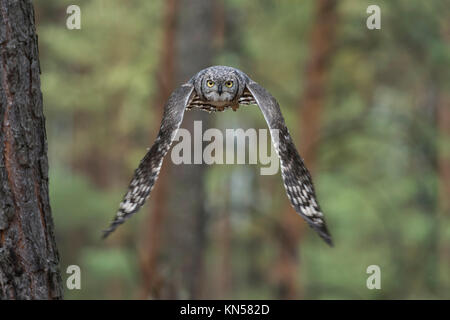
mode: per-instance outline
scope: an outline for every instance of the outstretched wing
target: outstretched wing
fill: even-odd
[[[163,117],[158,135],[153,145],[141,161],[138,167],[135,171],[127,192],[125,195],[117,213],[109,228],[104,231],[103,238],[105,238],[141,208],[149,195],[159,174],[163,159],[169,149],[182,121],[185,110],[192,96],[194,87],[190,84],[184,84],[174,91],[169,98],[165,106]]]
[[[332,245],[331,237],[329,233],[322,213],[316,198],[314,188],[310,174],[307,169],[294,144],[287,128],[278,103],[270,93],[257,83],[250,80],[246,87],[253,96],[261,110],[268,125],[271,133],[272,140],[281,163],[281,172],[287,194],[293,207],[324,240],[330,245]]]

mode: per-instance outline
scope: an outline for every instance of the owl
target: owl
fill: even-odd
[[[317,200],[311,176],[297,150],[287,128],[278,103],[270,93],[240,70],[225,66],[213,66],[200,71],[187,82],[178,87],[170,96],[165,106],[163,117],[159,132],[153,145],[141,161],[133,176],[128,189],[109,228],[105,230],[103,236],[106,237],[141,208],[151,192],[160,171],[163,160],[171,145],[182,122],[185,110],[198,109],[210,112],[223,111],[230,108],[236,111],[240,105],[258,105],[263,114],[271,133],[272,142],[280,159],[282,177],[287,195],[295,211],[331,246],[332,240]]]

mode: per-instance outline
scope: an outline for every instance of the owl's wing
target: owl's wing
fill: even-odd
[[[105,238],[141,208],[149,195],[159,174],[163,159],[170,147],[176,135],[182,121],[186,107],[191,99],[194,88],[190,83],[181,86],[174,91],[169,98],[165,106],[163,117],[158,135],[153,145],[141,161],[138,167],[135,171],[127,192],[121,202],[117,213],[108,229],[104,230],[103,238]]]
[[[297,150],[294,144],[287,128],[278,103],[271,94],[256,82],[249,80],[247,88],[253,96],[255,100],[262,112],[271,132],[272,141],[281,163],[281,172],[287,194],[293,207],[308,223],[328,244],[332,246],[332,241],[329,233],[322,213],[316,198],[315,192],[311,176]]]

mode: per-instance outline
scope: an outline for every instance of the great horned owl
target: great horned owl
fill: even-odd
[[[153,145],[141,161],[135,172],[132,180],[116,215],[109,228],[103,232],[105,238],[127,219],[139,210],[149,196],[160,171],[163,159],[169,149],[182,121],[185,110],[189,110],[195,108],[211,112],[220,111],[231,108],[235,111],[241,105],[258,104],[270,129],[272,140],[281,163],[281,173],[287,194],[293,207],[328,244],[332,246],[332,241],[316,197],[311,177],[291,138],[278,104],[274,97],[260,85],[252,80],[243,72],[235,68],[224,66],[212,66],[197,73],[187,83],[183,84],[173,92],[166,103],[162,121],[158,135]]]

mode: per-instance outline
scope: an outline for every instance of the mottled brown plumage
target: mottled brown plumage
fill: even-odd
[[[213,66],[200,71],[186,83],[174,91],[166,104],[160,130],[154,144],[142,160],[133,177],[128,190],[111,225],[104,233],[105,238],[129,217],[138,211],[150,194],[158,175],[165,155],[169,149],[182,121],[185,110],[197,109],[210,112],[224,111],[229,108],[236,112],[240,105],[258,104],[270,129],[273,144],[280,159],[282,176],[287,195],[293,207],[328,244],[332,245],[332,241],[316,197],[311,177],[291,138],[278,104],[274,97],[266,90],[240,70],[224,66]]]

